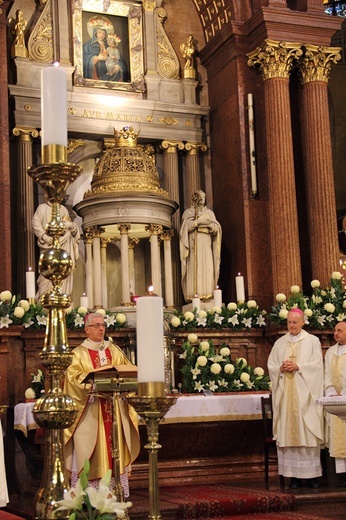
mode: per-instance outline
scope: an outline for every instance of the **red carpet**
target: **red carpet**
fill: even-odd
[[[178,506],[179,510],[178,516],[179,520],[203,519],[228,517],[246,519],[244,515],[255,514],[259,519],[261,513],[275,513],[288,512],[293,509],[295,502],[295,496],[282,493],[276,493],[264,491],[250,491],[244,488],[240,488],[223,485],[216,485],[212,486],[202,485],[181,487],[183,486],[168,488],[169,487],[160,488],[160,494],[162,499],[166,502],[171,502]],[[282,516],[269,515],[272,520]],[[282,518],[290,518],[283,515]],[[265,519],[268,515],[261,517]]]
[[[0,509],[0,520],[23,520],[23,517],[18,516],[7,512],[2,509]]]

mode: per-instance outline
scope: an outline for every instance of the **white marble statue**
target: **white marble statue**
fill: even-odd
[[[66,207],[61,205],[60,208],[60,216],[65,226],[65,234],[59,237],[60,248],[68,252],[71,256],[73,268],[69,276],[63,281],[61,286],[63,293],[71,294],[73,285],[73,274],[79,255],[78,243],[80,239],[80,232],[76,223],[72,222]],[[51,203],[48,202],[40,204],[36,210],[32,220],[32,227],[37,239],[37,243],[41,252],[52,247],[53,242],[53,238],[46,233],[46,227],[51,219],[52,208]],[[37,281],[38,287],[38,291],[36,295],[36,299],[52,288],[51,282],[40,274]]]
[[[186,302],[197,296],[202,300],[207,300],[213,297],[213,292],[217,285],[219,276],[221,253],[221,242],[222,232],[221,227],[214,214],[215,213],[206,207],[206,194],[201,190],[194,192],[192,199],[192,206],[183,213],[180,234],[180,253],[182,268],[182,288]]]

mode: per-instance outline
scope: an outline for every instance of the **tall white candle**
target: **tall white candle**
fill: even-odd
[[[255,144],[254,121],[253,100],[253,96],[250,92],[248,95],[248,115],[249,137],[249,154],[251,177],[251,185],[252,195],[255,197],[257,194],[257,184],[256,161]]]
[[[35,277],[35,273],[32,269],[30,266],[26,272],[26,299],[35,298],[36,290],[35,286],[36,282]]]
[[[222,305],[222,291],[218,288],[217,287],[214,291],[214,306],[221,307]]]
[[[236,283],[236,292],[237,300],[238,302],[243,301],[245,301],[245,293],[244,278],[241,274],[239,272],[235,279]]]
[[[49,145],[61,145],[67,147],[67,75],[63,68],[54,66],[50,66],[42,70],[41,77],[41,114],[42,146]]]
[[[84,307],[88,309],[89,307],[89,303],[88,298],[84,292],[83,294],[80,298],[80,307]]]
[[[194,310],[196,308],[198,312],[200,309],[200,297],[199,299],[196,295],[193,299],[192,297],[192,310]]]
[[[138,383],[165,382],[164,359],[163,317],[163,299],[158,296],[142,296],[137,299],[136,306],[136,321],[137,351]]]

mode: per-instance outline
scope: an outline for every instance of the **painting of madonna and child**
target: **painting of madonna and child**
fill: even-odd
[[[97,14],[84,11],[82,16],[83,30],[83,44],[82,48],[83,56],[83,75],[85,79],[116,82],[130,82],[130,77],[128,17]]]

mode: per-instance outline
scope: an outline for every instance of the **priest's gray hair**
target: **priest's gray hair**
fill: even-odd
[[[87,313],[84,318],[84,327],[87,327],[91,325],[94,318],[100,318],[100,316],[103,320],[105,318],[99,313],[93,311],[88,313]]]

